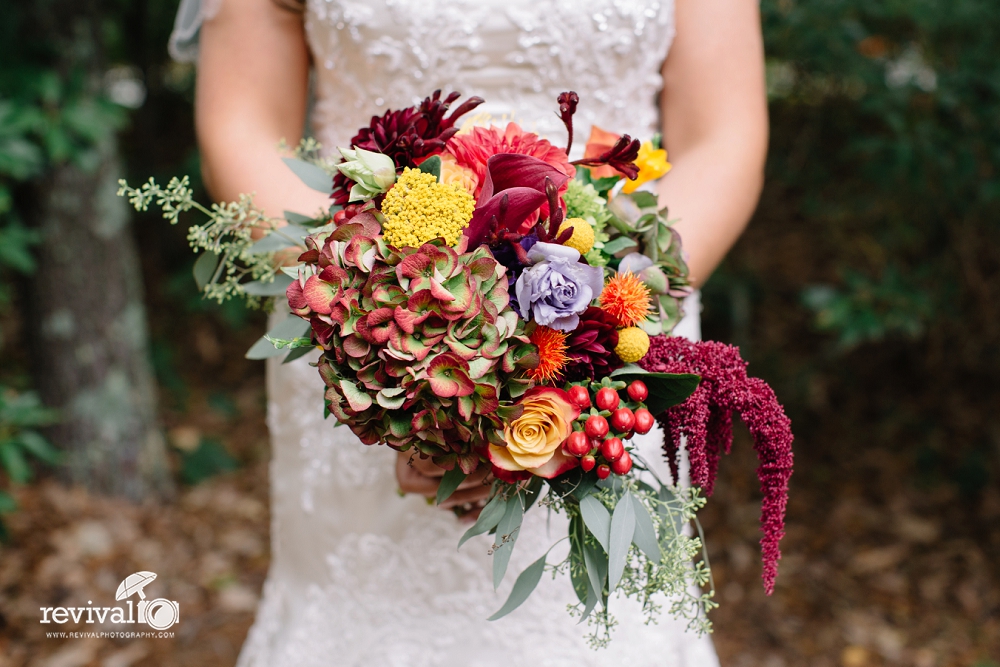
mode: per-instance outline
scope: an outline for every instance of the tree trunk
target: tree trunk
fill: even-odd
[[[128,203],[115,195],[121,168],[114,136],[97,147],[100,158],[96,168],[88,171],[68,163],[54,168],[39,189],[38,226],[43,232],[38,269],[29,289],[33,323],[36,328],[34,365],[37,385],[47,405],[61,409],[63,419],[50,435],[68,457],[63,472],[66,479],[102,493],[126,496],[134,500],[169,494],[172,489],[162,435],[157,425],[155,387],[149,359],[143,293],[136,245],[130,231]]]

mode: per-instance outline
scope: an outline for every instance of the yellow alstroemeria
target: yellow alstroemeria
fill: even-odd
[[[635,164],[640,168],[636,180],[626,180],[622,190],[624,194],[632,193],[645,183],[660,178],[670,170],[672,165],[667,160],[667,153],[665,149],[654,149],[652,142],[647,141],[641,144]]]

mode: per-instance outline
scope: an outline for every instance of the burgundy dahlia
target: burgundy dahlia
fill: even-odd
[[[566,340],[568,361],[563,370],[563,376],[566,381],[592,380],[606,376],[624,364],[613,351],[618,343],[618,334],[614,323],[609,315],[601,308],[590,306],[579,317],[579,326],[569,334]]]
[[[398,170],[407,167],[416,167],[421,160],[442,151],[447,141],[459,131],[455,125],[457,119],[485,101],[479,97],[471,97],[457,107],[448,117],[444,115],[461,93],[453,92],[441,100],[441,90],[436,90],[431,97],[426,98],[420,105],[398,110],[388,110],[381,116],[373,116],[368,128],[362,128],[351,141],[351,146],[383,153],[392,158]],[[337,173],[334,178],[332,199],[338,204],[347,204],[351,183],[343,174]]]
[[[692,373],[702,376],[701,384],[685,402],[668,410],[657,418],[666,433],[664,448],[676,479],[677,472],[677,452],[684,436],[691,469],[691,481],[711,496],[721,453],[730,451],[732,440],[732,412],[738,412],[753,437],[760,464],[757,471],[763,495],[761,519],[763,578],[766,593],[772,594],[780,555],[779,543],[784,534],[784,520],[789,479],[792,472],[793,458],[790,422],[772,389],[762,380],[746,376],[746,363],[740,356],[738,348],[715,342],[692,342],[685,339],[660,335],[652,338],[649,352],[640,363],[646,370],[653,372]]]

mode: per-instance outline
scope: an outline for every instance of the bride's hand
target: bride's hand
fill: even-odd
[[[445,471],[431,461],[411,452],[401,452],[397,454],[396,475],[400,491],[404,493],[416,493],[429,498],[435,497]],[[489,468],[481,466],[479,470],[468,476],[451,496],[439,507],[446,509],[465,508],[465,516],[477,517],[490,491]]]

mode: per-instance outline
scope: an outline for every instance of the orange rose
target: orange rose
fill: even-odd
[[[489,457],[494,467],[507,472],[522,471],[545,478],[551,479],[576,466],[579,460],[564,453],[560,447],[572,431],[572,423],[581,413],[570,401],[568,393],[560,389],[548,387],[537,387],[526,392],[519,403],[525,408],[520,417],[505,425],[504,432],[506,446],[489,445]]]

